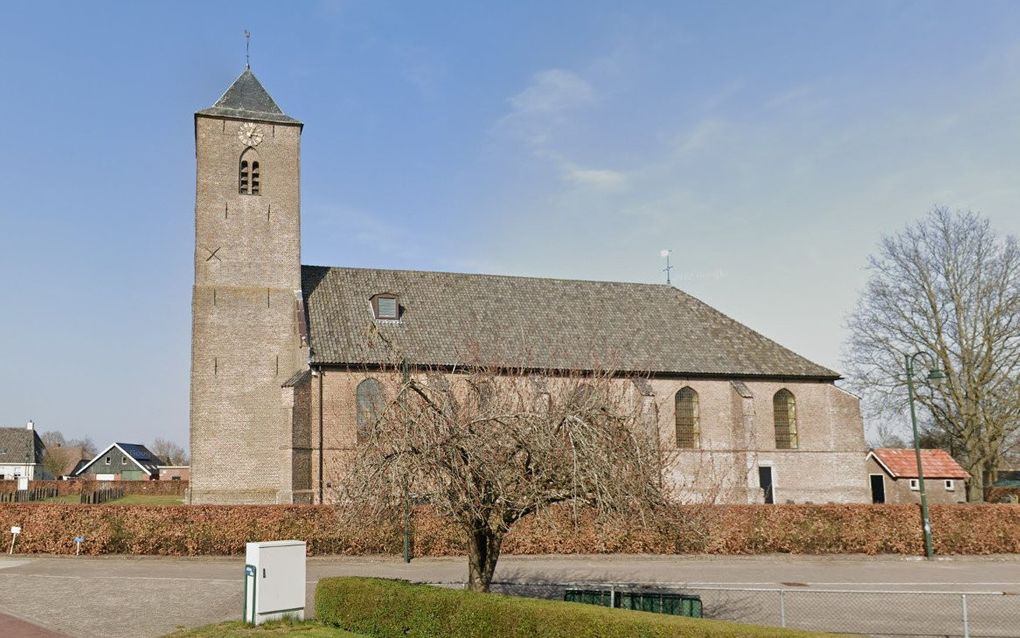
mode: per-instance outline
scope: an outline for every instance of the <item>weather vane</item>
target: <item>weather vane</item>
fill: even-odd
[[[250,40],[251,34],[248,30],[244,30],[244,34],[246,41],[246,69],[250,69]]]
[[[670,274],[672,267],[670,264],[670,255],[672,251],[668,249],[664,249],[660,251],[660,256],[666,258],[666,266],[663,270],[666,274],[666,281],[667,285],[671,285]]]

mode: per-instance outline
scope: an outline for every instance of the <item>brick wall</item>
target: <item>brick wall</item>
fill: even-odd
[[[752,398],[743,398],[729,380],[655,379],[649,381],[655,395],[660,441],[664,449],[676,449],[674,395],[686,385],[698,392],[701,430],[701,449],[680,450],[675,466],[667,470],[677,500],[740,503],[762,502],[762,495],[758,485],[758,465],[767,465],[773,469],[776,503],[870,503],[870,495],[866,465],[866,448],[858,399],[829,383],[745,381]],[[323,469],[324,493],[328,503],[333,486],[341,480],[356,451],[356,387],[365,378],[391,375],[343,370],[325,370],[323,376]],[[772,396],[782,387],[792,391],[796,400],[799,444],[797,450],[775,450]],[[317,499],[319,484],[318,447],[318,376],[309,380],[310,409],[301,415],[309,436],[302,435],[301,442],[311,439],[310,462],[300,465],[300,472],[311,471],[307,479]]]
[[[196,154],[197,160],[195,282],[193,298],[191,413],[192,502],[274,503],[290,496],[290,473],[280,469],[290,442],[279,388],[305,361],[296,320],[296,291],[300,289],[299,126],[259,123],[265,137],[256,150],[260,163],[261,195],[238,194],[238,161],[246,146],[236,137],[242,122],[201,116],[196,118]]]

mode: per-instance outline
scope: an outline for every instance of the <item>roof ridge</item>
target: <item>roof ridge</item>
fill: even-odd
[[[615,280],[581,279],[558,277],[549,277],[529,275],[518,275],[432,270],[402,269],[364,267],[342,266],[325,266],[309,264],[302,264],[301,268],[310,268],[330,270],[344,270],[368,272],[443,275],[450,275],[485,278],[542,281],[570,283],[584,283],[650,287],[671,290],[681,290],[670,284],[664,284]]]

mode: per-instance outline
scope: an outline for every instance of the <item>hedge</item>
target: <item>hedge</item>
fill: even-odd
[[[602,523],[590,511],[575,518],[567,507],[552,508],[521,521],[504,541],[504,554],[590,554],[594,553],[725,554],[796,553],[801,554],[924,554],[918,506],[914,505],[719,505],[715,506],[675,506],[644,522]],[[328,506],[186,506],[127,506],[0,503],[0,537],[9,539],[9,527],[22,526],[17,548],[18,553],[74,553],[73,537],[86,536],[82,551],[87,554],[242,555],[246,542],[290,538],[307,541],[309,555],[344,555],[399,554],[402,548],[400,520],[369,522],[355,526],[340,527],[336,510]],[[981,554],[1020,553],[1020,505],[933,505],[931,511],[935,548],[938,554]],[[423,507],[413,513],[415,556],[463,556],[465,548],[460,530]]]
[[[183,496],[189,485],[188,481],[159,480],[153,481],[144,480],[130,481],[98,481],[87,479],[73,479],[71,480],[37,480],[29,481],[29,490],[40,488],[45,489],[49,488],[56,489],[59,496],[95,491],[102,486],[114,485],[118,488],[123,488],[128,495],[140,494],[155,495],[172,495]],[[14,492],[18,489],[16,480],[0,480],[0,493]]]
[[[820,635],[807,632],[752,626],[720,621],[685,618],[582,604],[477,593],[375,578],[334,577],[319,579],[315,597],[316,617],[323,623],[381,638],[537,638],[712,637],[787,637]]]

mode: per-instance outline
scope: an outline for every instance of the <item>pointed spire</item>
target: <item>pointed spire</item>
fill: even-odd
[[[300,123],[296,119],[289,117],[283,112],[248,67],[223,94],[212,107],[198,111],[198,114],[273,122],[288,123]]]

